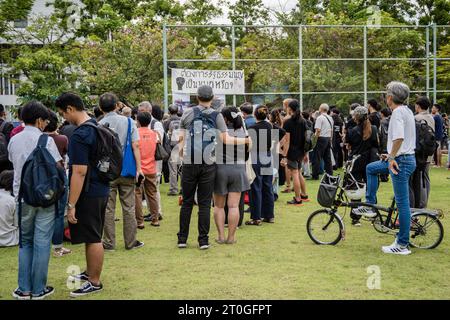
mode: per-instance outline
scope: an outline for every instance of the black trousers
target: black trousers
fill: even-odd
[[[182,170],[182,176],[181,180],[183,200],[180,212],[180,230],[178,234],[178,243],[186,243],[188,238],[190,222],[194,203],[194,197],[197,190],[197,202],[199,207],[198,220],[198,241],[201,246],[209,243],[210,218],[211,202],[214,185],[216,170],[216,165],[196,164],[184,164]]]
[[[313,157],[312,162],[312,175],[313,179],[318,179],[320,170],[320,164],[323,158],[325,171],[332,176],[333,172],[331,157],[331,138],[319,137],[316,145],[314,149]]]

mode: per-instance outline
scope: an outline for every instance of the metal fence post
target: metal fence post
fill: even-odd
[[[367,25],[365,25],[363,29],[364,37],[364,105],[367,106],[367,90],[368,92],[367,84],[368,80],[367,79]]]
[[[165,23],[163,26],[163,65],[164,71],[163,69],[164,79],[164,109],[167,114],[168,111],[168,75],[167,66],[168,68],[167,61],[167,31]]]
[[[437,103],[437,30],[436,23],[433,23],[433,103]]]
[[[429,61],[430,57],[430,47],[429,49],[430,35],[429,33],[430,29],[430,24],[426,29],[426,93],[427,97],[429,97],[430,83],[430,65]]]
[[[233,24],[232,29],[232,67],[233,71],[234,71],[236,67],[235,60],[235,27]],[[236,96],[237,95],[233,94],[233,106],[237,107],[236,102]]]
[[[301,25],[298,30],[299,34],[298,38],[299,44],[299,90],[299,94],[300,110],[303,111],[303,36],[302,32],[303,26]]]

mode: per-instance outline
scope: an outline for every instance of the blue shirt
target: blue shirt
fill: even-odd
[[[253,115],[249,115],[244,121],[247,129],[254,125],[255,123],[256,125],[256,120],[254,116]]]
[[[443,138],[443,119],[441,115],[439,114],[437,114],[433,116],[435,123],[435,136],[437,141],[441,141]]]
[[[90,164],[90,160],[91,160],[96,147],[97,135],[95,128],[87,126],[79,126],[74,131],[70,141],[68,153],[69,157],[69,168],[70,166],[69,176],[72,177],[72,165],[84,165],[89,166],[90,173],[89,182],[89,188],[86,193],[84,185],[82,190],[81,195],[90,198],[103,198],[109,196],[109,185],[99,180],[98,175],[98,169]],[[95,120],[91,118],[90,122],[97,124]]]

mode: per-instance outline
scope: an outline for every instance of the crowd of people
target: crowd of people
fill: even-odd
[[[20,124],[15,127],[7,121],[4,107],[0,105],[0,246],[19,246],[19,266],[18,287],[12,294],[17,299],[42,299],[54,292],[54,288],[47,285],[48,264],[51,253],[58,257],[69,255],[72,251],[62,246],[65,237],[73,244],[85,244],[86,271],[71,277],[73,281],[81,281],[83,285],[70,293],[72,297],[94,293],[102,290],[101,276],[104,251],[116,251],[117,196],[121,205],[125,250],[141,249],[145,244],[138,239],[138,229],[144,229],[147,221],[154,227],[160,227],[164,216],[160,192],[160,183],[170,183],[168,197],[180,202],[178,248],[187,248],[192,210],[198,205],[198,245],[202,251],[210,248],[210,214],[212,205],[217,234],[215,242],[220,245],[234,245],[237,241],[237,231],[241,225],[260,226],[264,223],[275,223],[275,204],[280,193],[294,193],[287,205],[300,206],[309,200],[307,180],[320,180],[322,173],[330,174],[358,155],[351,173],[357,181],[367,185],[366,202],[375,203],[379,181],[392,180],[400,218],[400,232],[393,245],[382,248],[385,253],[408,254],[409,216],[411,207],[426,208],[430,189],[430,165],[441,166],[441,151],[448,142],[449,116],[440,114],[442,108],[425,97],[417,97],[413,111],[408,107],[409,89],[404,83],[392,82],[387,87],[385,109],[375,100],[369,100],[367,105],[351,104],[347,118],[335,107],[324,103],[316,110],[303,111],[298,100],[290,98],[283,100],[282,107],[269,109],[266,105],[255,106],[247,102],[239,107],[216,104],[212,87],[203,86],[198,89],[197,103],[184,109],[172,104],[167,115],[157,106],[145,100],[135,107],[124,104],[114,93],[103,93],[90,114],[79,95],[67,91],[55,100],[56,113],[37,101],[29,102],[19,108],[17,114]],[[47,160],[62,172],[59,183],[62,187],[54,205],[44,207],[28,203],[24,184],[28,183],[25,168],[37,150],[47,149]],[[439,145],[434,156],[416,160],[416,122],[424,121],[432,130]],[[362,206],[351,213],[352,225],[361,226],[360,216],[373,217],[375,213]],[[107,176],[117,166],[121,175]],[[250,212],[250,219],[244,222],[244,212]],[[144,200],[149,214],[144,215]]]

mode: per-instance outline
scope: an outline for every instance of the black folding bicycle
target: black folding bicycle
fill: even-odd
[[[345,208],[344,217],[349,207],[352,210],[358,207],[362,207],[371,208],[377,215],[372,218],[368,218],[377,232],[387,234],[396,234],[399,228],[398,217],[398,212],[394,198],[388,208],[380,205],[349,201],[353,199],[361,199],[365,192],[365,185],[357,181],[351,173],[354,164],[358,157],[357,155],[351,161],[347,161],[344,167],[344,174],[342,180],[340,175],[336,176],[332,176],[325,173],[321,181],[317,197],[318,202],[323,208],[312,213],[309,217],[307,223],[307,232],[312,241],[317,244],[326,245],[335,245],[345,238],[345,229],[343,218],[338,213],[339,208]],[[428,249],[436,248],[442,241],[444,234],[443,226],[440,220],[444,217],[442,210],[417,209],[411,208],[410,245],[415,248]]]

